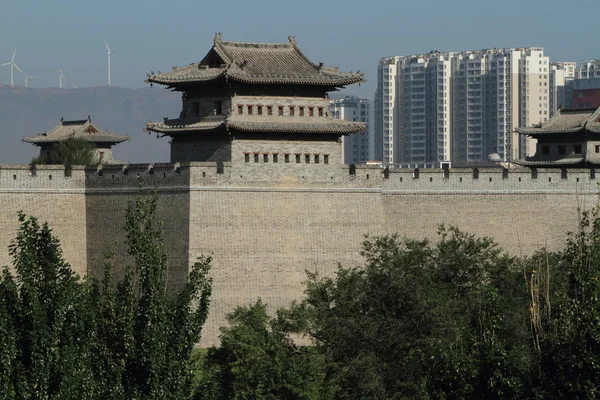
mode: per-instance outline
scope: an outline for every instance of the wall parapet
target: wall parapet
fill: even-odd
[[[51,190],[58,191],[62,191],[66,190],[71,191],[83,190],[85,182],[85,168],[81,166],[66,167],[61,165],[44,165],[22,164],[0,164],[0,190],[5,191],[32,191],[39,190],[46,191]]]
[[[174,163],[110,164],[93,167],[74,166],[69,168],[59,165],[0,164],[0,191],[29,191],[43,190],[72,191],[114,189],[126,190],[135,189],[141,186],[161,188],[172,190],[187,190],[194,187],[245,187],[270,188],[293,187],[298,189],[319,187],[333,189],[351,188],[356,189],[364,188],[370,190],[377,189],[387,193],[401,191],[422,193],[427,192],[469,193],[474,192],[513,193],[575,192],[598,193],[600,188],[600,172],[590,168],[566,168],[562,169],[540,168],[464,168],[432,169],[385,168],[375,165],[340,166],[339,173],[325,179],[303,176],[284,176],[268,179],[268,174],[261,174],[258,178],[246,172],[243,176],[235,172],[230,162],[184,162]]]

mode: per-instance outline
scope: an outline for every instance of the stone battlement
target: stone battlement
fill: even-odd
[[[136,190],[141,186],[186,190],[198,186],[225,186],[242,187],[250,185],[266,188],[309,188],[317,186],[324,188],[378,190],[389,193],[397,191],[418,192],[476,193],[483,192],[514,193],[578,192],[597,193],[600,180],[600,172],[593,169],[485,168],[418,169],[385,169],[378,166],[343,166],[326,176],[292,174],[269,178],[269,173],[239,175],[229,162],[187,162],[181,163],[112,164],[91,168],[76,166],[69,168],[57,165],[32,166],[25,164],[0,164],[0,191],[64,190],[79,191],[115,188]]]

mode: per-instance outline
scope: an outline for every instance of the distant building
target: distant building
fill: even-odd
[[[496,154],[503,160],[514,159],[533,151],[535,146],[524,139],[520,140],[513,130],[518,126],[528,126],[545,121],[549,118],[550,102],[550,62],[548,57],[544,56],[542,48],[496,48],[478,51],[452,52],[433,52],[418,55],[385,57],[380,61],[378,69],[378,86],[375,97],[375,136],[382,136],[382,158],[385,165],[420,167],[439,167],[441,162],[468,164],[487,162],[491,154]]]
[[[581,61],[579,67],[577,67],[575,77],[577,79],[587,79],[600,78],[600,60],[596,59],[591,59],[589,60],[585,60]]]
[[[534,138],[537,142],[535,154],[515,161],[518,164],[531,167],[577,167],[596,166],[600,165],[600,108],[593,109],[560,109],[550,120],[535,127],[517,128],[517,133]]]
[[[100,128],[92,122],[91,118],[88,115],[88,119],[67,121],[62,119],[58,125],[50,131],[40,134],[23,138],[24,142],[33,144],[40,147],[40,156],[49,155],[56,143],[64,141],[70,138],[82,139],[91,143],[95,148],[95,152],[96,160],[101,163],[108,163],[117,162],[113,159],[112,146],[125,141],[129,140],[129,136],[122,136],[114,134]]]
[[[367,129],[363,131],[351,134],[342,138],[342,158],[345,164],[351,164],[364,163],[374,158],[374,154],[371,153],[374,146],[373,140],[371,119],[371,100],[351,96],[341,99],[331,100],[329,106],[329,112],[332,117],[348,121],[361,122],[367,124]]]
[[[549,84],[550,92],[550,114],[551,116],[560,108],[571,108],[572,106],[572,95],[572,82],[575,76],[576,64],[575,62],[558,62],[550,64],[550,80]],[[570,85],[571,89],[569,90]]]

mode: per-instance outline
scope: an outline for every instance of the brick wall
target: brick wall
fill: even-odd
[[[12,265],[12,260],[8,253],[8,246],[15,237],[19,224],[16,212],[21,211],[28,215],[37,217],[40,223],[48,221],[52,229],[62,243],[63,255],[76,272],[83,275],[86,271],[86,234],[87,218],[85,210],[85,173],[83,168],[74,167],[65,177],[65,169],[61,166],[42,166],[32,169],[27,165],[0,165],[0,225],[0,266]]]
[[[222,139],[207,139],[200,142],[196,140],[187,140],[182,137],[172,139],[173,141],[170,147],[171,151],[171,162],[208,161],[231,161],[231,143],[228,138]]]
[[[214,259],[211,275],[214,281],[211,311],[200,345],[207,346],[218,342],[219,328],[226,323],[225,315],[236,306],[250,303],[261,297],[273,310],[301,297],[307,269],[325,275],[332,275],[340,262],[345,267],[361,265],[360,249],[365,234],[397,233],[406,237],[435,239],[438,224],[450,224],[480,236],[492,236],[504,248],[515,254],[530,254],[542,246],[554,249],[562,248],[567,232],[577,229],[577,208],[589,208],[598,202],[598,177],[586,170],[530,170],[483,169],[423,170],[417,176],[413,170],[393,170],[387,175],[378,167],[358,167],[352,175],[348,165],[283,165],[244,163],[242,149],[256,145],[271,155],[280,144],[244,143],[240,140],[232,143],[233,161],[223,163],[223,170],[218,172],[214,161],[176,164],[110,165],[98,170],[73,169],[70,177],[65,177],[63,167],[38,168],[33,176],[27,166],[0,166],[0,199],[3,203],[0,219],[4,227],[0,236],[0,260],[10,265],[7,249],[17,226],[16,213],[19,209],[48,221],[63,243],[64,255],[77,271],[98,273],[102,269],[105,251],[115,251],[115,265],[119,268],[129,261],[122,244],[125,209],[128,201],[134,199],[140,184],[148,191],[157,190],[159,194],[158,215],[164,222],[166,248],[169,256],[169,284],[174,287],[184,281],[191,263],[201,254],[212,254]],[[312,167],[328,167],[327,173],[311,172]],[[261,168],[282,168],[279,174]],[[313,152],[308,144],[302,151]],[[289,146],[305,146],[299,142]]]
[[[318,181],[339,181],[341,170],[341,151],[340,144],[335,140],[319,142],[304,140],[234,140],[231,147],[232,167],[232,179],[236,181],[268,181],[277,182],[281,180]]]

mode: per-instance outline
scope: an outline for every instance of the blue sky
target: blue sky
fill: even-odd
[[[62,67],[67,81],[80,87],[106,84],[106,53],[103,41],[105,37],[113,50],[112,69],[112,85],[134,88],[144,86],[145,74],[151,71],[167,71],[174,65],[185,65],[199,60],[210,48],[215,32],[222,32],[224,40],[279,42],[287,41],[287,35],[294,35],[303,51],[315,62],[322,61],[327,65],[338,65],[342,70],[365,71],[368,82],[360,87],[351,87],[348,92],[372,98],[376,82],[376,65],[382,56],[430,52],[430,50],[455,51],[495,47],[542,46],[553,61],[579,61],[586,58],[600,58],[596,40],[600,35],[600,25],[597,21],[600,10],[600,0],[545,1],[533,0],[474,1],[468,0],[443,1],[437,0],[392,1],[372,0],[320,1],[222,0],[218,1],[190,0],[120,0],[85,1],[81,0],[47,1],[17,0],[2,2],[0,32],[0,64],[10,60],[13,49],[17,49],[16,63],[29,75],[39,75],[38,79],[30,80],[30,86],[41,87],[58,86],[58,69]],[[1,82],[8,83],[10,79],[8,67],[0,69]],[[23,85],[22,77],[18,76],[16,84]]]

